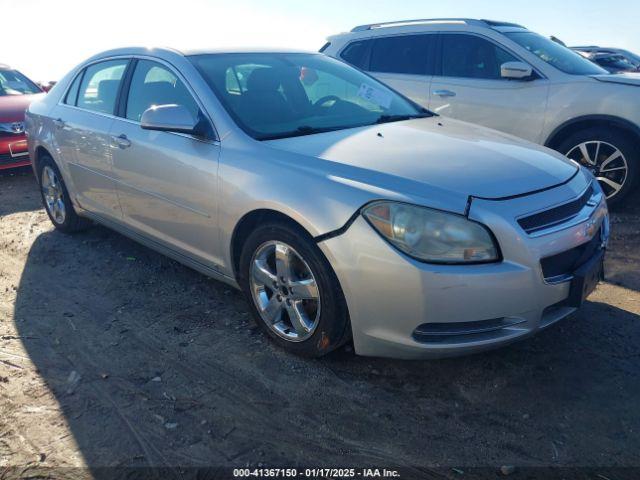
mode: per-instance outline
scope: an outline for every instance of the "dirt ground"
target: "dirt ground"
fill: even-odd
[[[346,466],[407,466],[423,472],[442,466],[455,478],[464,478],[465,469],[475,466],[592,466],[597,468],[640,465],[640,203],[636,197],[625,210],[612,215],[612,240],[607,262],[608,282],[601,284],[580,312],[526,341],[490,353],[440,361],[409,362],[357,357],[349,346],[321,360],[304,360],[279,351],[252,325],[244,298],[237,292],[100,226],[73,237],[54,232],[40,204],[34,178],[28,173],[0,176],[0,467],[19,466],[22,477],[41,467],[162,466]]]

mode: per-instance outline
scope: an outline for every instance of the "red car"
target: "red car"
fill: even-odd
[[[42,90],[33,82],[19,72],[4,65],[0,65],[0,170],[22,166],[29,165],[30,161],[27,150],[27,144],[24,129],[24,123],[25,111],[31,101],[37,98],[37,94],[43,94]]]

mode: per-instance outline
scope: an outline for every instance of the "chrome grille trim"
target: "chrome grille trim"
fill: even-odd
[[[602,199],[602,194],[596,190],[591,182],[583,192],[575,199],[568,202],[531,214],[527,214],[516,219],[520,227],[530,236],[538,236],[546,234],[551,230],[555,231],[570,227],[581,221],[574,222],[586,206],[594,208],[599,204]]]

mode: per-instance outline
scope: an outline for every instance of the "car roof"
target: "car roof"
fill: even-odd
[[[396,21],[384,22],[360,25],[353,28],[350,32],[359,32],[383,28],[410,27],[448,24],[453,25],[469,25],[488,28],[511,28],[526,29],[523,26],[515,23],[484,19],[460,18],[429,18],[427,19],[412,19]]]
[[[310,54],[308,53],[316,54],[317,52],[293,49],[274,48],[264,47],[240,47],[238,48],[203,48],[187,49],[181,50],[181,53],[186,56],[194,55],[215,54],[251,53],[273,53],[280,54],[303,53]]]
[[[255,48],[248,47],[204,48],[193,48],[179,49],[168,47],[153,47],[131,46],[104,51],[93,56],[87,61],[93,61],[108,57],[134,55],[149,55],[162,57],[168,55],[176,55],[185,56],[211,54],[255,53],[296,53],[317,54],[317,52],[278,48],[255,47]]]

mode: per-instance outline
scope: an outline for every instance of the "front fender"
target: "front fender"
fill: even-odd
[[[396,199],[408,202],[407,196],[398,193],[349,180],[308,165],[301,165],[300,162],[314,162],[313,158],[272,149],[259,144],[251,149],[238,149],[223,144],[219,167],[220,195],[219,220],[221,253],[225,268],[232,272],[231,242],[236,227],[243,217],[257,210],[273,210],[290,218],[299,224],[313,237],[319,237],[340,229],[347,224],[363,205],[377,199]]]

